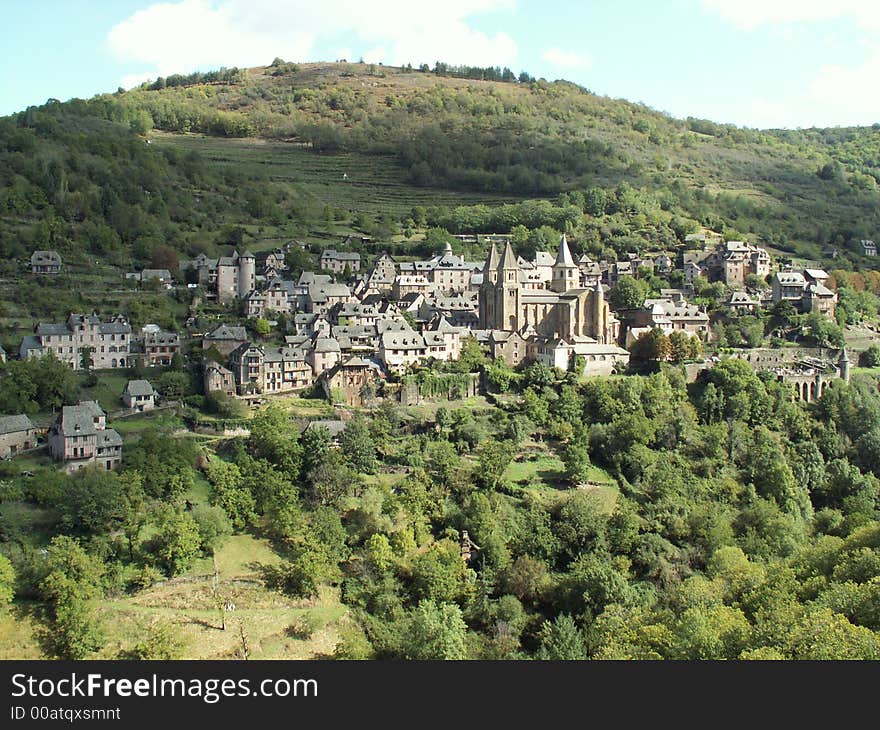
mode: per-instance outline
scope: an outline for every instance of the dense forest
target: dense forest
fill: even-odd
[[[136,593],[164,577],[185,573],[199,556],[209,555],[235,531],[266,536],[277,545],[284,562],[262,569],[268,588],[298,599],[317,596],[322,586],[336,586],[350,614],[333,654],[336,658],[745,659],[880,659],[880,481],[880,399],[872,381],[834,384],[812,405],[793,400],[788,386],[757,374],[742,361],[725,361],[690,385],[674,366],[646,376],[580,381],[536,363],[518,371],[486,362],[473,350],[462,368],[486,367],[497,406],[451,411],[440,406],[431,417],[414,419],[389,403],[351,421],[335,447],[326,428],[297,431],[284,411],[271,405],[252,420],[250,437],[226,439],[209,455],[191,441],[157,431],[128,446],[120,473],[85,470],[70,477],[47,468],[26,477],[4,466],[3,498],[32,500],[51,513],[54,537],[45,556],[5,525],[6,559],[0,560],[0,594],[41,599],[50,655],[88,657],[102,642],[93,599]],[[549,447],[562,462],[558,485],[510,479],[510,464],[527,463],[536,447]],[[175,639],[167,627],[135,647],[141,657],[174,656]],[[185,498],[196,479],[210,482],[210,503],[191,506]]]

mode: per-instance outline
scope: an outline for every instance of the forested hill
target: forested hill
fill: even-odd
[[[346,193],[328,197],[326,187],[342,185],[342,175],[322,181],[322,194],[275,173],[280,159],[290,157],[291,166],[307,166],[304,156],[343,158],[381,172],[380,182],[430,191],[418,201],[439,203],[426,220],[453,230],[505,229],[519,223],[568,227],[583,249],[591,238],[604,245],[617,238],[630,248],[646,243],[667,246],[701,225],[733,237],[753,237],[784,251],[818,259],[825,248],[880,235],[880,127],[799,131],[748,130],[697,119],[678,120],[638,104],[602,97],[566,81],[549,82],[499,69],[399,68],[361,64],[292,64],[278,59],[267,67],[168,77],[132,90],[62,103],[54,101],[0,120],[0,253],[7,257],[37,244],[145,260],[159,245],[188,250],[227,241],[230,223],[301,229],[335,209],[366,207],[361,203],[346,204]],[[524,198],[547,198],[561,209],[555,219],[520,220],[509,210],[492,212],[491,205]],[[193,140],[192,132],[228,142],[234,164],[217,165],[217,143],[206,154],[174,140]],[[389,213],[400,223],[418,216],[383,209],[379,200],[372,214]],[[458,208],[459,203],[486,203],[491,208]],[[849,262],[858,267],[866,262],[851,252]]]

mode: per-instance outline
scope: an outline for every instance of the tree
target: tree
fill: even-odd
[[[833,347],[838,348],[843,347],[845,343],[842,330],[837,324],[819,312],[813,312],[807,315],[804,325],[809,337],[818,347]]]
[[[300,437],[300,442],[302,449],[302,473],[307,476],[322,462],[332,446],[332,438],[327,427],[318,425],[307,428]]]
[[[4,555],[0,555],[0,608],[9,604],[13,600],[15,581],[15,571],[11,562]]]
[[[540,645],[536,657],[541,660],[565,660],[572,661],[588,659],[585,637],[583,633],[577,626],[574,620],[569,614],[561,613],[552,621],[546,621],[542,624],[539,634]]]
[[[289,415],[281,408],[273,404],[260,412],[249,424],[250,434],[247,443],[254,456],[267,461],[282,472],[287,479],[294,482],[299,478],[303,464],[303,448],[293,434]]]
[[[455,372],[466,373],[477,372],[489,362],[485,352],[475,337],[469,336],[462,340],[459,359],[450,364],[450,369]]]
[[[412,611],[409,618],[403,652],[405,658],[420,660],[461,660],[467,657],[466,642],[467,626],[462,617],[461,609],[455,604],[430,600],[422,600]]]
[[[41,597],[48,602],[51,627],[51,640],[54,651],[61,659],[83,659],[100,647],[102,639],[102,632],[89,603],[100,594],[100,578],[103,572],[103,564],[85,551],[77,540],[64,536],[59,536],[52,539],[47,551],[43,568],[44,576],[39,585]]]
[[[874,632],[863,626],[854,625],[844,616],[825,607],[818,607],[808,612],[794,627],[786,643],[792,658],[800,660],[880,660],[880,640]]]
[[[127,660],[175,660],[180,658],[183,646],[180,638],[176,636],[171,625],[155,621],[143,627],[140,633],[144,638],[139,641],[128,651],[122,653],[120,658]]]
[[[600,217],[604,215],[606,210],[608,200],[606,191],[601,188],[594,187],[587,190],[584,195],[584,211],[590,215]]]
[[[680,330],[676,330],[669,335],[670,353],[670,360],[676,363],[681,362],[690,358],[690,354],[692,350],[690,343],[690,339],[696,339],[689,336],[684,332]]]
[[[162,509],[159,514],[157,535],[153,538],[153,551],[159,563],[168,575],[174,576],[185,571],[200,553],[202,541],[198,525],[191,513],[170,506]]]
[[[62,522],[67,528],[82,534],[94,534],[108,532],[115,523],[121,519],[123,505],[120,498],[120,491],[117,474],[95,466],[91,466],[80,470],[69,479],[60,507],[62,512]]]
[[[191,393],[191,377],[185,372],[177,370],[172,370],[161,374],[156,382],[156,386],[159,393],[166,398],[173,399],[182,397]]]
[[[262,318],[258,318],[252,321],[251,326],[254,333],[261,337],[267,337],[271,332],[271,326],[267,320]]]
[[[675,658],[688,660],[705,659],[736,659],[747,646],[752,631],[748,621],[740,609],[724,605],[696,606],[686,609],[678,619],[675,626],[676,642],[674,652]]]
[[[306,475],[306,482],[308,486],[307,496],[313,504],[329,505],[335,503],[347,494],[357,484],[357,475],[350,467],[341,449],[331,449],[325,455],[321,462],[312,467]]]
[[[562,454],[562,459],[565,466],[566,477],[573,486],[586,482],[589,478],[591,467],[588,445],[581,440],[575,440],[566,445]]]
[[[486,489],[496,489],[503,483],[503,474],[513,457],[514,449],[510,442],[490,439],[479,446],[477,451],[478,463],[478,469],[475,476]]]
[[[657,327],[653,327],[650,331],[642,333],[631,346],[630,350],[633,357],[643,360],[664,361],[669,359],[672,353],[672,348],[669,337]]]
[[[269,582],[272,587],[294,597],[301,598],[311,598],[317,595],[321,584],[330,577],[333,571],[329,562],[327,552],[322,545],[312,540],[307,540],[291,546],[291,558],[279,567],[269,571]]]
[[[462,601],[471,593],[474,574],[465,564],[461,558],[459,545],[451,540],[441,540],[432,543],[428,549],[421,553],[414,559],[410,569],[413,593],[417,598],[453,603]]]
[[[376,447],[367,425],[362,417],[357,417],[348,423],[339,437],[339,446],[349,464],[356,472],[370,474],[374,472],[376,467]]]
[[[609,295],[609,303],[613,310],[630,309],[637,309],[643,305],[648,293],[648,287],[642,280],[629,276],[625,276],[620,279],[611,291]]]
[[[166,269],[174,274],[178,269],[178,259],[177,252],[172,248],[166,245],[159,245],[152,250],[150,262],[151,267],[157,269]]]
[[[870,345],[870,347],[859,355],[859,362],[860,366],[868,368],[875,368],[880,367],[880,346],[876,345]]]
[[[208,395],[205,402],[207,410],[224,418],[233,419],[243,418],[247,412],[247,406],[245,402],[235,397],[221,391],[215,391]],[[165,373],[162,377],[169,374]]]
[[[236,529],[241,529],[255,520],[255,500],[253,494],[245,488],[241,472],[237,465],[215,459],[208,463],[206,467],[206,475],[212,486],[211,502],[224,509]]]
[[[210,554],[220,547],[225,538],[232,534],[232,525],[224,510],[219,506],[199,504],[192,509],[192,516],[197,526],[200,540],[200,547],[203,552]]]

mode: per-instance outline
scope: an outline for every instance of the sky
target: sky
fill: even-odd
[[[390,65],[434,63],[504,66],[550,80],[568,79],[604,96],[629,99],[681,118],[691,116],[754,128],[869,125],[880,121],[880,0],[439,0],[162,0],[0,0],[0,72],[0,116],[50,99],[86,98],[164,75],[235,66],[268,65],[276,56],[288,61],[363,60]]]

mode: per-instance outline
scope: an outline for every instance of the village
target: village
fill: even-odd
[[[239,400],[255,407],[278,394],[314,394],[343,409],[374,405],[385,397],[400,402],[413,395],[401,380],[411,372],[446,368],[460,359],[464,348],[475,346],[505,368],[521,368],[534,362],[582,377],[630,373],[652,360],[676,360],[691,378],[719,361],[714,324],[720,315],[728,322],[789,306],[791,311],[834,319],[838,295],[827,286],[830,274],[818,268],[799,268],[774,260],[763,247],[740,241],[725,241],[712,233],[689,236],[679,251],[627,256],[615,261],[594,261],[585,255],[575,259],[564,233],[555,251],[538,251],[529,259],[515,254],[508,235],[458,236],[458,240],[489,248],[483,261],[470,261],[455,253],[449,241],[429,259],[399,261],[383,251],[368,259],[355,252],[326,248],[320,252],[319,269],[291,277],[287,261],[292,249],[306,245],[293,241],[256,255],[247,250],[216,258],[203,255],[179,262],[179,270],[151,269],[125,273],[126,280],[164,289],[185,288],[228,314],[206,329],[203,320],[191,317],[184,332],[170,332],[149,323],[136,332],[122,314],[103,320],[94,314],[72,313],[65,323],[40,322],[22,340],[17,357],[22,360],[52,356],[74,369],[99,373],[187,364],[199,368],[203,396]],[[6,458],[42,447],[69,472],[94,462],[109,470],[121,464],[124,438],[108,425],[108,415],[95,400],[62,407],[42,428],[24,414],[4,414],[0,420],[0,456]],[[754,346],[725,351],[794,385],[794,395],[808,402],[820,396],[834,378],[849,379],[851,364],[845,347]],[[178,403],[145,378],[131,378],[119,394],[119,416],[144,413]],[[613,295],[634,280],[652,277],[681,282],[634,302]],[[34,251],[29,268],[32,276],[50,277],[63,271],[62,257],[55,251]],[[697,300],[695,286],[721,284],[725,297],[713,316]],[[485,378],[473,373],[470,393],[486,390]],[[674,345],[675,355],[655,350],[658,336]]]

